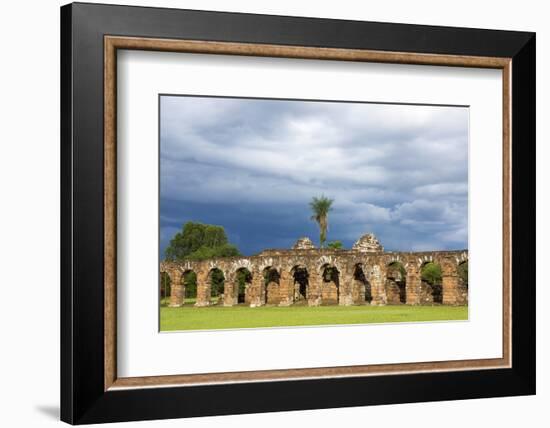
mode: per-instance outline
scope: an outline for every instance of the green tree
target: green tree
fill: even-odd
[[[196,273],[192,271],[188,271],[183,275],[184,279],[185,289],[185,297],[188,298],[196,298],[197,292],[197,288]]]
[[[343,247],[343,245],[341,241],[337,240],[336,241],[332,241],[327,244],[327,247],[333,249],[342,249]]]
[[[225,279],[223,273],[220,269],[214,269],[211,273],[210,279],[211,289],[211,297],[218,297],[219,295],[224,293],[224,285]]]
[[[195,251],[189,254],[185,259],[188,260],[204,260],[219,257],[229,257],[236,256],[240,255],[239,251],[234,245],[228,244],[224,244],[217,247],[211,248],[212,247],[202,246]]]
[[[175,234],[165,252],[165,259],[172,261],[197,260],[202,260],[219,257],[224,257],[239,256],[240,253],[237,247],[229,243],[224,228],[221,226],[205,224],[193,222],[187,222],[182,226],[182,231]],[[211,276],[211,286],[212,296],[217,296],[224,291],[224,279],[222,271],[214,271]],[[196,297],[197,283],[195,272],[187,272],[184,276],[183,280],[186,287],[186,297],[191,298]]]
[[[332,207],[333,200],[326,197],[323,195],[319,197],[313,197],[309,204],[313,214],[310,219],[314,220],[319,225],[320,233],[320,246],[322,249],[326,240],[326,235],[328,228],[328,214]]]
[[[421,272],[421,276],[422,280],[426,281],[431,285],[440,285],[442,281],[442,273],[440,265],[432,262],[430,262],[425,264],[422,268]]]
[[[221,226],[190,222],[186,222],[182,227],[182,231],[177,233],[171,240],[169,245],[165,251],[165,258],[171,261],[194,260],[203,260],[216,257],[228,257],[241,255],[236,246],[229,244],[224,228]]]

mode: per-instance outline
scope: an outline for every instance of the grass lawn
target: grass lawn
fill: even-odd
[[[216,306],[197,308],[192,306],[192,300],[185,299],[187,306],[172,308],[162,305],[160,315],[161,331],[267,327],[348,324],[396,322],[440,321],[445,320],[468,320],[468,306],[457,307],[436,305],[432,306],[415,306],[399,305],[377,306],[322,306],[318,307],[298,306],[283,307],[271,306],[265,306],[254,308],[242,305],[230,307]]]

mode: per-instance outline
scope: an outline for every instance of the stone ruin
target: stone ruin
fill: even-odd
[[[384,249],[374,234],[370,233],[361,236],[353,245],[352,250],[364,252],[368,253],[371,252],[383,252]]]
[[[292,249],[296,250],[311,249],[315,249],[315,246],[309,237],[300,237],[293,246]]]
[[[292,249],[280,249],[266,250],[254,256],[218,258],[200,261],[160,262],[160,272],[168,275],[171,283],[170,306],[175,307],[184,305],[185,287],[184,275],[189,272],[196,273],[197,294],[195,306],[208,306],[214,304],[211,294],[211,279],[213,271],[220,270],[224,278],[223,291],[217,303],[228,306],[244,303],[253,307],[268,305],[288,306],[298,304],[313,306],[334,304],[341,305],[379,305],[392,304],[425,305],[429,304],[458,305],[468,304],[468,287],[460,279],[458,273],[459,265],[468,261],[468,251],[385,252],[377,238],[370,233],[360,237],[351,250],[324,248],[316,248],[309,238],[303,237],[297,240]],[[422,280],[421,272],[424,265],[431,262],[440,265],[442,273],[442,281],[437,290]],[[237,276],[246,270],[246,283],[244,288],[238,286]]]

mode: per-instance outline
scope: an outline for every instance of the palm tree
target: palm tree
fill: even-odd
[[[319,226],[320,230],[320,247],[323,247],[326,240],[326,234],[328,227],[328,214],[331,209],[331,207],[334,199],[329,199],[323,195],[318,198],[314,196],[309,204],[312,210],[313,214],[310,219],[317,222]]]

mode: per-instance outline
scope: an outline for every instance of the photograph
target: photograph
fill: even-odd
[[[55,271],[59,278],[59,293],[31,280],[30,317],[20,317],[21,307],[9,299],[8,320],[23,320],[22,326],[5,330],[13,336],[16,360],[52,345],[57,349],[30,365],[5,364],[13,376],[7,387],[20,391],[26,406],[12,406],[11,425],[38,426],[47,416],[51,423],[87,424],[148,421],[152,425],[178,418],[240,422],[304,425],[295,417],[317,418],[323,427],[355,420],[387,424],[388,408],[408,404],[397,423],[437,426],[451,414],[456,425],[469,424],[475,412],[500,416],[493,422],[516,427],[524,416],[541,414],[536,330],[541,316],[536,269],[538,236],[537,215],[537,103],[539,92],[537,50],[546,35],[540,16],[522,5],[495,15],[495,7],[446,10],[426,4],[407,8],[384,3],[362,7],[283,5],[169,4],[135,4],[73,3],[25,15],[53,47],[29,51],[34,34],[10,29],[24,41],[13,43],[16,79],[5,79],[16,96],[10,110],[23,112],[6,146],[22,152],[22,163],[5,156],[13,170],[4,181],[17,197],[15,217],[30,218],[23,224],[5,221],[18,245],[7,245],[15,257],[6,284],[18,285],[22,273]],[[27,257],[29,241],[58,246],[58,260]],[[57,227],[31,227],[50,204]],[[26,71],[48,63],[51,55],[52,67],[41,67],[42,78],[29,79]],[[30,394],[19,373],[41,380]],[[22,331],[38,331],[37,340],[20,341]],[[45,107],[30,116],[28,99]],[[36,230],[57,235],[35,240]],[[57,150],[44,142],[55,141],[54,131],[60,135]],[[41,168],[55,171],[49,184]],[[29,182],[25,192],[12,185]],[[30,85],[33,97],[20,93]]]
[[[159,307],[160,331],[208,330],[412,322],[468,321],[468,198],[469,106],[382,103],[330,100],[279,99],[159,94]]]

